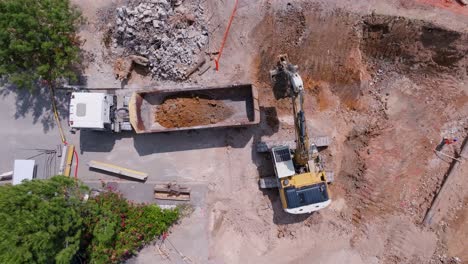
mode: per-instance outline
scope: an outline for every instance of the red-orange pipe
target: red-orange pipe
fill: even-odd
[[[230,28],[236,12],[238,3],[238,0],[236,0],[235,3],[234,8],[231,14],[227,28],[224,34],[223,40],[219,51],[218,53],[218,57],[216,58],[215,59],[215,63],[216,71],[220,70],[219,69],[219,61],[221,57],[228,35]]]
[[[79,160],[78,155],[75,147],[74,151],[74,155],[76,159],[75,169],[74,174],[75,179],[78,179],[78,170]]]

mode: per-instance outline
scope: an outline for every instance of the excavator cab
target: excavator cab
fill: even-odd
[[[293,160],[293,151],[287,146],[278,146],[271,149],[277,183],[275,184],[278,188],[282,205],[284,210],[289,213],[294,214],[310,213],[324,208],[329,205],[331,201],[329,195],[328,187],[326,177],[324,171],[310,172],[310,166],[314,166],[312,161],[305,167],[299,166],[295,166]]]

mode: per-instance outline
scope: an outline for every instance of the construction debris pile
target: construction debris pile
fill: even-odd
[[[180,80],[186,78],[186,73],[199,59],[199,57],[204,56],[203,50],[208,41],[208,32],[206,27],[203,22],[203,8],[199,5],[197,1],[188,1],[154,0],[145,0],[141,1],[130,2],[128,6],[117,7],[116,28],[113,38],[113,43],[114,47],[123,46],[127,55],[137,55],[142,56],[148,59],[151,72],[154,77],[162,79]]]

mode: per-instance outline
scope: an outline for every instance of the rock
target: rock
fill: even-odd
[[[190,25],[191,25],[195,22],[196,18],[197,17],[193,14],[186,14],[185,17],[186,22]]]
[[[131,70],[132,64],[130,60],[120,58],[115,61],[113,69],[115,74],[116,78],[122,81],[128,78],[129,75]]]
[[[177,11],[170,5],[174,3],[174,0],[140,0],[137,5],[129,1],[129,6],[123,6],[116,9],[117,13],[116,18],[116,30],[118,34],[114,35],[113,43],[122,45],[127,53],[145,55],[134,59],[141,63],[135,62],[149,67],[151,73],[157,78],[179,80],[183,79],[187,68],[191,68],[198,57],[200,52],[208,42],[206,26],[201,23],[196,23],[199,19],[203,19],[202,12],[198,7],[197,3],[188,2],[181,6],[177,7]],[[175,20],[170,18],[174,16]]]
[[[152,23],[153,23],[153,27],[158,28],[160,27],[159,21],[157,20],[153,20]]]
[[[148,66],[149,60],[146,58],[142,56],[135,55],[131,55],[130,57],[129,55],[129,59],[133,61],[134,63],[144,66]]]
[[[132,27],[136,25],[136,20],[134,19],[130,19],[126,21],[127,23],[127,25],[132,26]]]
[[[118,17],[122,18],[123,17],[124,17],[126,12],[126,8],[125,7],[121,7],[116,9]]]
[[[162,20],[166,19],[168,14],[167,13],[167,12],[161,9],[159,11],[158,9],[157,17]]]
[[[148,23],[153,21],[153,18],[149,17],[146,18],[141,21],[144,23]]]

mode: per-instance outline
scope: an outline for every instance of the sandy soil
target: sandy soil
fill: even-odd
[[[187,127],[203,125],[215,124],[228,118],[232,115],[232,111],[220,101],[204,98],[195,97],[197,98],[182,98],[168,98],[159,106],[157,108],[155,112],[155,121],[165,127],[171,128],[178,127]]]
[[[220,64],[220,72],[209,70],[201,76],[195,75],[187,82],[210,85],[252,81],[259,90],[262,119],[259,127],[232,131],[225,138],[227,145],[217,167],[208,169],[196,179],[210,182],[204,211],[208,222],[209,263],[449,263],[456,257],[467,263],[465,238],[467,227],[467,181],[460,183],[459,194],[444,203],[450,213],[441,221],[428,228],[422,226],[421,222],[444,178],[452,160],[433,152],[443,137],[456,137],[460,141],[443,149],[449,155],[455,156],[468,132],[468,56],[468,17],[456,7],[433,6],[433,1],[379,1],[375,0],[285,1],[275,0],[241,1]],[[281,87],[272,87],[268,74],[276,62],[276,56],[286,52],[293,63],[298,64],[306,89],[305,107],[310,135],[329,135],[334,142],[323,154],[327,169],[335,170],[335,182],[331,187],[333,201],[331,207],[311,215],[294,216],[283,213],[276,191],[259,191],[257,178],[273,174],[269,159],[254,152],[252,147],[255,142],[266,139],[294,139],[291,104]],[[209,52],[216,51],[220,45],[233,2],[208,0],[204,2],[210,34]],[[128,84],[146,86],[154,81],[134,71]],[[249,142],[240,147],[229,147],[240,141]]]
[[[258,194],[252,195],[253,202],[239,206],[240,216],[230,213],[234,208],[219,209],[214,205],[213,263],[221,262],[232,263],[244,262],[307,263],[312,257],[326,263],[338,263],[341,258],[356,263],[422,263],[450,261],[450,257],[457,256],[440,249],[444,247],[439,241],[437,227],[431,230],[422,229],[420,223],[442,181],[449,165],[448,160],[436,156],[433,150],[443,136],[463,138],[467,135],[467,116],[468,112],[466,83],[467,50],[467,33],[452,21],[447,23],[444,19],[418,20],[425,12],[397,4],[387,10],[365,14],[352,4],[343,9],[344,1],[330,4],[266,1],[256,5],[245,3],[245,7],[240,9],[240,21],[234,28],[240,30],[233,35],[248,35],[252,41],[241,43],[249,52],[251,78],[260,89],[261,104],[265,108],[274,108],[277,122],[270,116],[266,133],[271,138],[292,138],[292,121],[289,99],[282,99],[283,91],[271,86],[268,74],[276,62],[276,55],[287,52],[291,61],[298,64],[306,85],[306,108],[312,134],[318,135],[327,134],[333,137],[334,143],[325,154],[327,166],[337,172],[337,180],[331,188],[335,202],[331,209],[306,217],[292,217],[281,213],[276,194],[266,192],[267,201],[258,200]],[[395,9],[408,9],[407,16],[396,17],[393,13]],[[452,154],[460,148],[460,143],[444,150]],[[336,246],[335,235],[341,236],[344,242]],[[244,241],[232,250],[232,241]],[[268,213],[269,203],[273,203],[273,216]],[[257,212],[245,213],[251,207],[256,207]],[[259,170],[260,177],[272,172]],[[230,39],[234,46],[242,39]],[[311,244],[302,251],[305,240]],[[459,21],[466,24],[466,17],[461,17]],[[316,242],[325,247],[321,252]],[[447,258],[443,260],[437,256],[445,254]],[[285,256],[278,253],[295,252]],[[454,205],[447,201],[448,208]]]

